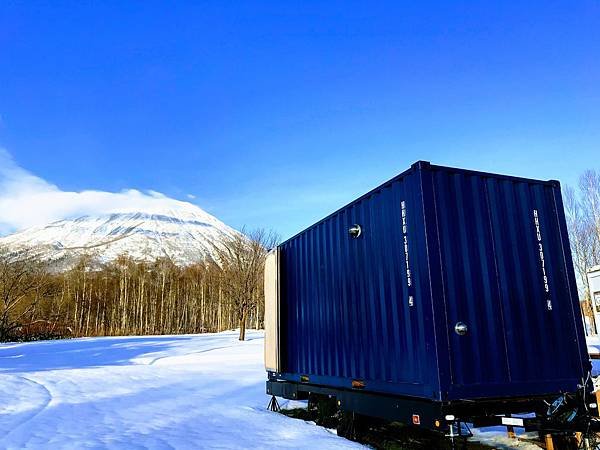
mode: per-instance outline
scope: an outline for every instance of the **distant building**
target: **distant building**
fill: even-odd
[[[587,275],[588,279],[588,283],[591,303],[593,306],[595,326],[596,330],[600,330],[600,266],[595,266],[589,270]]]

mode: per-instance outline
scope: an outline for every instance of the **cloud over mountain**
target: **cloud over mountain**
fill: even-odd
[[[193,209],[198,207],[189,203],[170,198],[159,192],[128,189],[117,192],[112,192],[93,190],[65,191],[19,166],[10,154],[5,149],[0,149],[0,235],[25,229],[34,226],[40,226],[62,219],[82,216],[141,211],[152,214],[171,209]]]

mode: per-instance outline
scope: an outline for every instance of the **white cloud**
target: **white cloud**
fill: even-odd
[[[135,189],[130,189],[119,192],[111,192],[91,190],[77,191],[65,191],[20,167],[6,150],[0,149],[0,235],[34,226],[43,225],[58,220],[70,217],[131,211],[160,212],[171,209],[200,210],[195,205],[170,198],[159,192],[153,191],[142,192]]]

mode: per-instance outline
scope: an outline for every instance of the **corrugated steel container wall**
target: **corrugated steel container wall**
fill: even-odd
[[[282,302],[285,370],[296,379],[301,375],[309,375],[311,382],[350,388],[352,380],[368,380],[369,389],[385,392],[396,392],[429,397],[439,391],[437,376],[429,283],[417,266],[427,264],[421,197],[417,173],[410,173],[383,186],[281,245],[282,259]],[[402,224],[401,202],[405,202],[406,231],[411,279],[408,284]],[[363,231],[358,239],[351,238],[347,230],[355,224],[360,224]]]
[[[285,379],[297,381],[307,377],[311,383],[349,388],[354,380],[364,380],[366,390],[439,399],[515,396],[573,390],[582,377],[587,358],[578,311],[578,304],[558,184],[446,168],[420,163],[281,245],[281,330]],[[457,321],[468,325],[468,333],[461,337],[453,331]],[[360,238],[351,238],[347,230],[357,223],[363,229]],[[538,247],[543,244],[543,260]]]

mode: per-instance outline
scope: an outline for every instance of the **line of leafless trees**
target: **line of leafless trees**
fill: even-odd
[[[240,328],[240,339],[244,340],[246,327],[262,328],[264,311],[262,273],[267,250],[276,244],[277,237],[270,233],[260,230],[249,234],[236,234],[214,244],[216,259],[185,267],[177,266],[167,259],[160,259],[151,263],[135,261],[125,256],[100,267],[91,257],[83,257],[70,270],[57,272],[44,263],[26,255],[14,255],[0,248],[0,341],[25,338],[32,336],[47,337],[215,332],[235,328]],[[578,279],[580,295],[585,307],[591,309],[587,283],[587,271],[600,263],[600,173],[590,170],[581,175],[577,188],[567,186],[564,191],[564,200],[574,264]]]
[[[169,334],[216,332],[240,327],[240,340],[244,340],[246,327],[262,328],[264,311],[262,273],[267,250],[276,243],[276,236],[261,230],[247,234],[236,234],[214,244],[216,259],[185,267],[177,266],[167,259],[160,259],[151,263],[136,261],[124,256],[101,266],[90,257],[83,257],[69,270],[58,272],[32,257],[0,251],[0,341],[19,339],[77,336]]]

